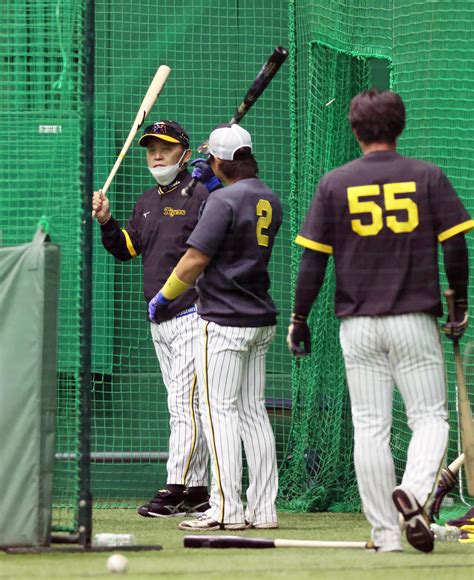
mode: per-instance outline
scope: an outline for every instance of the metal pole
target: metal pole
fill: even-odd
[[[82,333],[81,354],[80,391],[79,481],[80,485],[78,503],[78,523],[79,543],[86,548],[91,546],[92,525],[91,462],[91,379],[92,307],[92,230],[91,205],[93,189],[94,115],[94,60],[95,38],[95,0],[86,0],[85,13],[85,80],[84,91],[85,111],[84,152],[85,166],[83,196],[83,222],[84,226],[83,267]]]

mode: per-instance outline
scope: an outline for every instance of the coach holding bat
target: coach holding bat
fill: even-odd
[[[324,279],[328,257],[333,254],[336,276],[335,314],[341,319],[340,338],[345,362],[355,436],[354,458],[358,485],[364,512],[372,527],[372,540],[381,552],[402,550],[399,512],[405,521],[408,542],[423,553],[432,551],[434,544],[424,506],[433,487],[446,450],[448,438],[445,373],[436,317],[442,316],[437,247],[438,241],[442,244],[446,275],[456,297],[454,319],[443,327],[450,338],[459,339],[467,325],[468,256],[464,234],[474,227],[473,222],[442,170],[435,165],[399,155],[395,146],[405,124],[405,108],[401,97],[394,93],[371,90],[355,97],[350,104],[349,120],[363,156],[323,176],[296,242],[306,248],[301,262],[288,337],[289,350],[298,357],[308,354],[312,345],[306,320]],[[395,471],[389,443],[392,418],[392,399],[394,382],[401,393],[412,433],[404,475],[400,486],[396,487]]]
[[[191,154],[188,134],[176,121],[160,121],[145,128],[138,144],[146,148],[147,165],[157,184],[142,194],[136,203],[126,226],[123,230],[111,214],[109,200],[101,190],[93,194],[94,215],[101,227],[102,242],[106,250],[119,260],[126,261],[141,255],[143,263],[144,298],[149,302],[163,285],[176,263],[187,249],[185,242],[195,227],[201,206],[208,196],[208,189],[198,182],[193,198],[184,198],[180,190],[192,180],[186,166]],[[197,330],[196,291],[190,287],[166,312],[158,313],[151,324],[152,337],[168,396],[168,406],[170,418],[170,434],[166,489],[159,490],[149,503],[139,507],[138,514],[147,517],[164,517],[203,513],[208,506],[207,474],[208,452],[198,412],[197,393],[194,360],[194,341]]]

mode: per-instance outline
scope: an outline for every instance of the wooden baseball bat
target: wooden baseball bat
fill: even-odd
[[[126,140],[117,158],[113,167],[108,176],[102,189],[102,194],[106,193],[122,161],[139,129],[142,125],[163,88],[171,71],[170,67],[162,64],[157,70],[152,80],[138,111],[134,122]],[[95,217],[95,213],[93,210],[92,217]]]
[[[448,467],[452,474],[457,474],[461,466],[463,466],[465,461],[465,457],[464,453],[461,453]]]
[[[464,454],[464,467],[468,492],[472,496],[474,496],[474,427],[464,374],[460,349],[459,342],[457,339],[453,341],[453,347],[455,363],[458,392],[459,417],[461,433],[461,438]],[[448,308],[448,314],[451,322],[455,322],[454,297],[454,292],[451,288],[445,291],[445,296]]]
[[[264,549],[273,548],[346,548],[369,549],[366,542],[334,541],[319,541],[299,540],[253,538],[238,536],[228,536],[218,535],[214,536],[192,535],[184,537],[184,547],[191,548],[215,548],[219,549],[236,548]]]

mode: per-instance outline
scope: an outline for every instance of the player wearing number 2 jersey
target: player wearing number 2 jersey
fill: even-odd
[[[238,124],[215,129],[209,139],[210,164],[214,174],[228,185],[212,193],[208,199],[202,216],[187,243],[190,247],[154,301],[158,309],[175,298],[200,276],[197,283],[199,327],[196,364],[201,405],[200,409],[210,453],[213,476],[209,510],[199,519],[180,523],[179,528],[206,530],[258,528],[274,528],[278,527],[275,506],[277,479],[275,441],[265,406],[265,356],[275,331],[277,311],[269,294],[270,283],[268,265],[274,241],[282,220],[282,207],[279,199],[257,176],[257,164],[253,155],[251,136]],[[241,501],[242,473],[241,440],[244,446],[249,472],[246,512]]]
[[[296,242],[306,248],[301,264],[288,340],[290,349],[296,356],[308,354],[311,346],[306,318],[322,284],[328,257],[333,255],[336,275],[335,311],[341,320],[340,333],[351,403],[355,437],[354,458],[359,489],[365,514],[371,524],[373,542],[382,551],[402,550],[397,510],[407,524],[407,539],[417,549],[427,552],[433,550],[433,536],[425,518],[423,507],[431,491],[446,449],[448,433],[443,362],[436,317],[442,314],[436,243],[442,243],[448,280],[457,297],[456,321],[446,329],[451,333],[461,334],[467,323],[467,294],[468,262],[465,235],[474,225],[450,183],[439,167],[399,155],[396,151],[396,140],[404,128],[405,108],[398,94],[373,90],[354,97],[348,117],[363,153],[362,157],[330,172],[322,178]],[[393,388],[396,383],[404,401],[412,436],[401,486],[396,487],[394,464],[389,447]]]

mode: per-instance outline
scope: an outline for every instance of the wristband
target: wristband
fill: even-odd
[[[170,301],[175,299],[191,286],[191,284],[186,283],[179,279],[175,272],[175,268],[163,286],[161,290],[162,296],[166,299]]]
[[[302,315],[294,313],[292,313],[290,318],[290,322],[293,323],[306,323],[307,317],[307,316]]]

